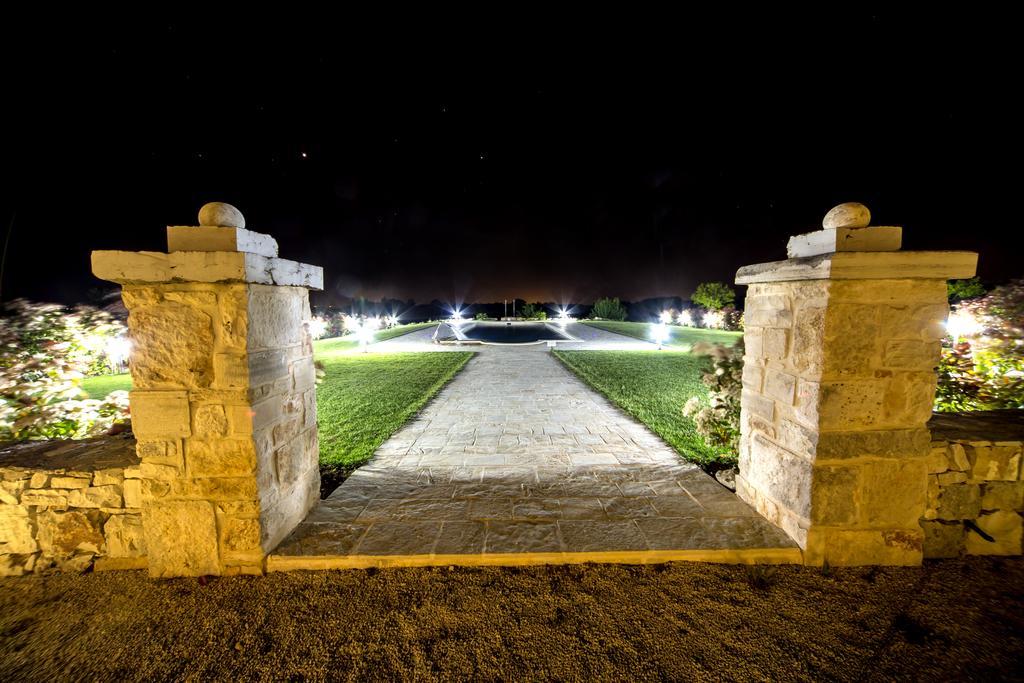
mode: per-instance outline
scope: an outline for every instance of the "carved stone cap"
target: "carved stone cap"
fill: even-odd
[[[960,251],[926,251],[920,252],[879,251],[875,252],[839,252],[804,258],[794,258],[783,261],[763,263],[743,267],[738,270],[735,282],[740,285],[771,282],[834,279],[852,280],[859,279],[960,279],[973,277],[976,272],[978,255],[974,252]]]
[[[323,290],[323,268],[286,259],[266,257],[259,254],[234,251],[179,251],[170,253],[113,251],[93,251],[92,256],[92,272],[97,278],[122,284],[144,284],[182,282],[223,283],[233,282],[302,287],[317,290]]]

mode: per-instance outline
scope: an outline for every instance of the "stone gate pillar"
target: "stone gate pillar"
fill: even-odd
[[[169,253],[97,251],[91,255],[94,275],[122,285],[122,298],[129,312],[132,425],[141,462],[142,515],[150,575],[158,577],[261,573],[265,555],[302,520],[319,497],[315,380],[311,340],[306,324],[310,318],[308,289],[322,289],[322,268],[279,258],[274,238],[244,229],[244,217],[230,205],[213,203],[200,210],[200,227],[167,227]]]
[[[861,204],[836,206],[825,218],[823,230],[790,238],[787,260],[744,267],[737,272],[736,283],[749,286],[745,304],[745,362],[743,380],[738,495],[789,534],[803,548],[806,564],[858,565],[865,564],[917,565],[922,561],[922,530],[918,523],[926,507],[928,432],[926,425],[932,411],[944,318],[948,315],[946,279],[973,277],[978,255],[970,252],[902,252],[899,227],[868,227],[870,214]]]

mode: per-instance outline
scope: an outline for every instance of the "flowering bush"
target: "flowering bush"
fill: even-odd
[[[80,387],[83,376],[105,369],[111,360],[108,352],[109,342],[119,338],[125,327],[109,314],[90,307],[80,307],[70,310],[52,304],[36,304],[18,299],[6,306],[8,316],[0,318],[0,440],[13,440],[59,438],[81,438],[100,434],[127,418],[127,391],[112,392],[105,400],[88,399]]]
[[[944,412],[970,410],[988,410],[1008,408],[1024,408],[1024,280],[1015,280],[979,298],[961,302],[951,316],[947,328],[952,335],[945,341],[939,368],[939,386],[936,397],[936,410]]]
[[[703,404],[698,397],[691,397],[683,407],[684,414],[694,420],[697,431],[710,446],[724,448],[735,454],[738,450],[740,431],[740,412],[744,347],[741,341],[733,347],[700,343],[694,345],[693,353],[710,356],[712,360],[712,370],[704,374],[702,380],[709,390],[709,404]]]

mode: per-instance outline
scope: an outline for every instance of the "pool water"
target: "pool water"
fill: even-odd
[[[474,322],[461,327],[460,331],[468,340],[495,343],[528,343],[542,341],[571,341],[573,337],[558,329],[555,325],[536,322]]]

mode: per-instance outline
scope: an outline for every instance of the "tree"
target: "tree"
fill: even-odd
[[[706,283],[700,283],[691,297],[691,301],[709,310],[716,311],[721,309],[735,302],[735,291],[723,283],[719,282],[708,282]]]
[[[947,295],[950,303],[956,303],[963,300],[976,298],[985,294],[986,290],[979,277],[974,277],[969,279],[951,280],[947,281]]]
[[[607,298],[603,298],[596,301],[593,307],[592,312],[593,317],[609,320],[620,321],[625,321],[628,312],[617,297],[612,299]]]

